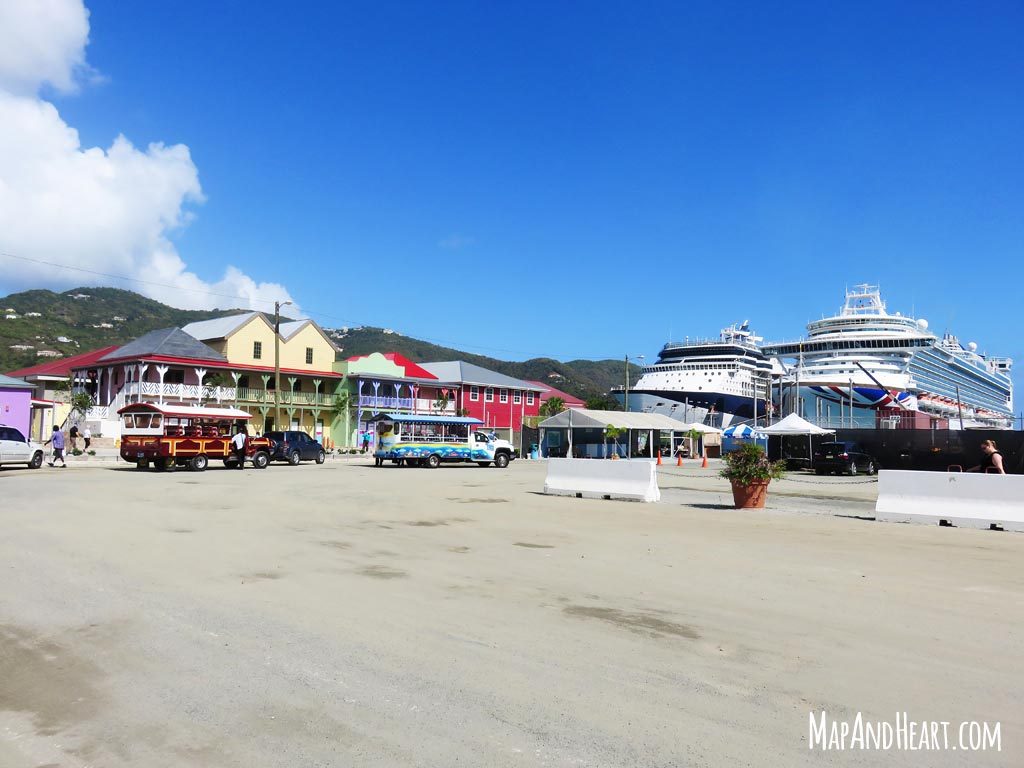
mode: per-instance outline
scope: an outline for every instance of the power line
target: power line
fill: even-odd
[[[104,278],[160,288],[166,288],[176,291],[185,291],[206,296],[216,296],[220,298],[263,304],[269,307],[273,305],[273,300],[203,290],[198,288],[189,288],[137,278],[131,278],[124,274],[114,274],[71,264],[63,264],[0,251],[0,256],[41,265],[91,274]],[[455,349],[476,350],[524,355],[528,357],[551,357],[555,359],[568,355],[538,354],[531,355],[521,350],[482,346],[475,344],[464,344],[454,341],[417,336],[416,339]],[[328,318],[341,323],[346,326],[359,326],[350,319],[326,312],[304,306],[304,310],[310,315]],[[574,359],[596,360],[607,359],[617,359],[617,355],[609,355],[598,356],[575,356]]]

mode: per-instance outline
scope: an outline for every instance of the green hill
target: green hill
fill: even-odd
[[[0,371],[11,371],[53,359],[36,354],[41,351],[54,351],[65,357],[109,345],[123,343],[156,329],[184,325],[191,322],[238,313],[239,309],[200,311],[180,310],[130,291],[112,288],[77,288],[61,293],[44,290],[32,290],[0,298]],[[378,328],[364,327],[352,329],[326,329],[342,349],[342,358],[373,352],[397,352],[417,362],[462,360],[518,378],[539,381],[583,398],[600,397],[613,386],[623,384],[623,362],[613,360],[596,361],[580,360],[564,362],[547,358],[537,358],[521,362],[505,361],[441,346]],[[631,366],[631,380],[636,381],[639,370]]]
[[[31,290],[0,298],[0,371],[10,371],[44,362],[52,358],[38,355],[39,351],[52,351],[69,356],[108,345],[126,342],[153,330],[236,313],[241,310],[192,311],[176,309],[133,292],[114,288],[77,288],[61,293],[44,290]],[[14,349],[23,345],[29,349]],[[6,319],[13,314],[17,319]]]
[[[417,362],[462,360],[521,379],[539,381],[585,399],[605,395],[614,386],[622,386],[624,377],[623,362],[614,360],[591,361],[579,360],[564,362],[548,358],[535,358],[520,362],[506,361],[462,351],[376,328],[364,327],[333,331],[333,339],[342,349],[342,357],[361,355],[376,351],[397,352]],[[630,365],[630,379],[635,382],[639,375],[639,368]],[[606,407],[617,408],[613,403],[609,402]]]

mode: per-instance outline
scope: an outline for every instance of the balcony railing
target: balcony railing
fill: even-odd
[[[390,408],[412,410],[413,406],[413,398],[388,397],[384,396],[360,395],[358,398],[358,405],[362,408]]]

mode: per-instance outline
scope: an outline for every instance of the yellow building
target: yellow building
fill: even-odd
[[[330,428],[336,393],[344,377],[333,369],[337,348],[323,330],[311,320],[281,322],[279,338],[280,392],[275,406],[275,334],[272,321],[259,311],[236,315],[188,324],[182,330],[224,356],[229,364],[231,381],[223,383],[234,388],[236,405],[254,414],[253,428],[261,432],[284,429],[301,429],[319,439],[331,442]],[[280,407],[280,419],[274,412]]]

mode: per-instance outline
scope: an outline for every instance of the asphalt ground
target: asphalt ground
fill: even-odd
[[[544,462],[516,462],[506,471],[452,465],[436,470],[384,467],[349,459],[263,470],[142,473],[115,461],[74,462],[70,469],[0,469],[0,766],[557,766],[1024,765],[1024,662],[1019,651],[1024,619],[1024,536],[1006,533],[870,522],[876,486],[867,478],[794,477],[771,485],[767,510],[733,511],[727,482],[695,464],[661,467],[662,503],[642,504],[543,496]],[[1000,722],[1002,751],[815,751],[808,749],[809,711],[886,720],[906,711],[913,720]]]

